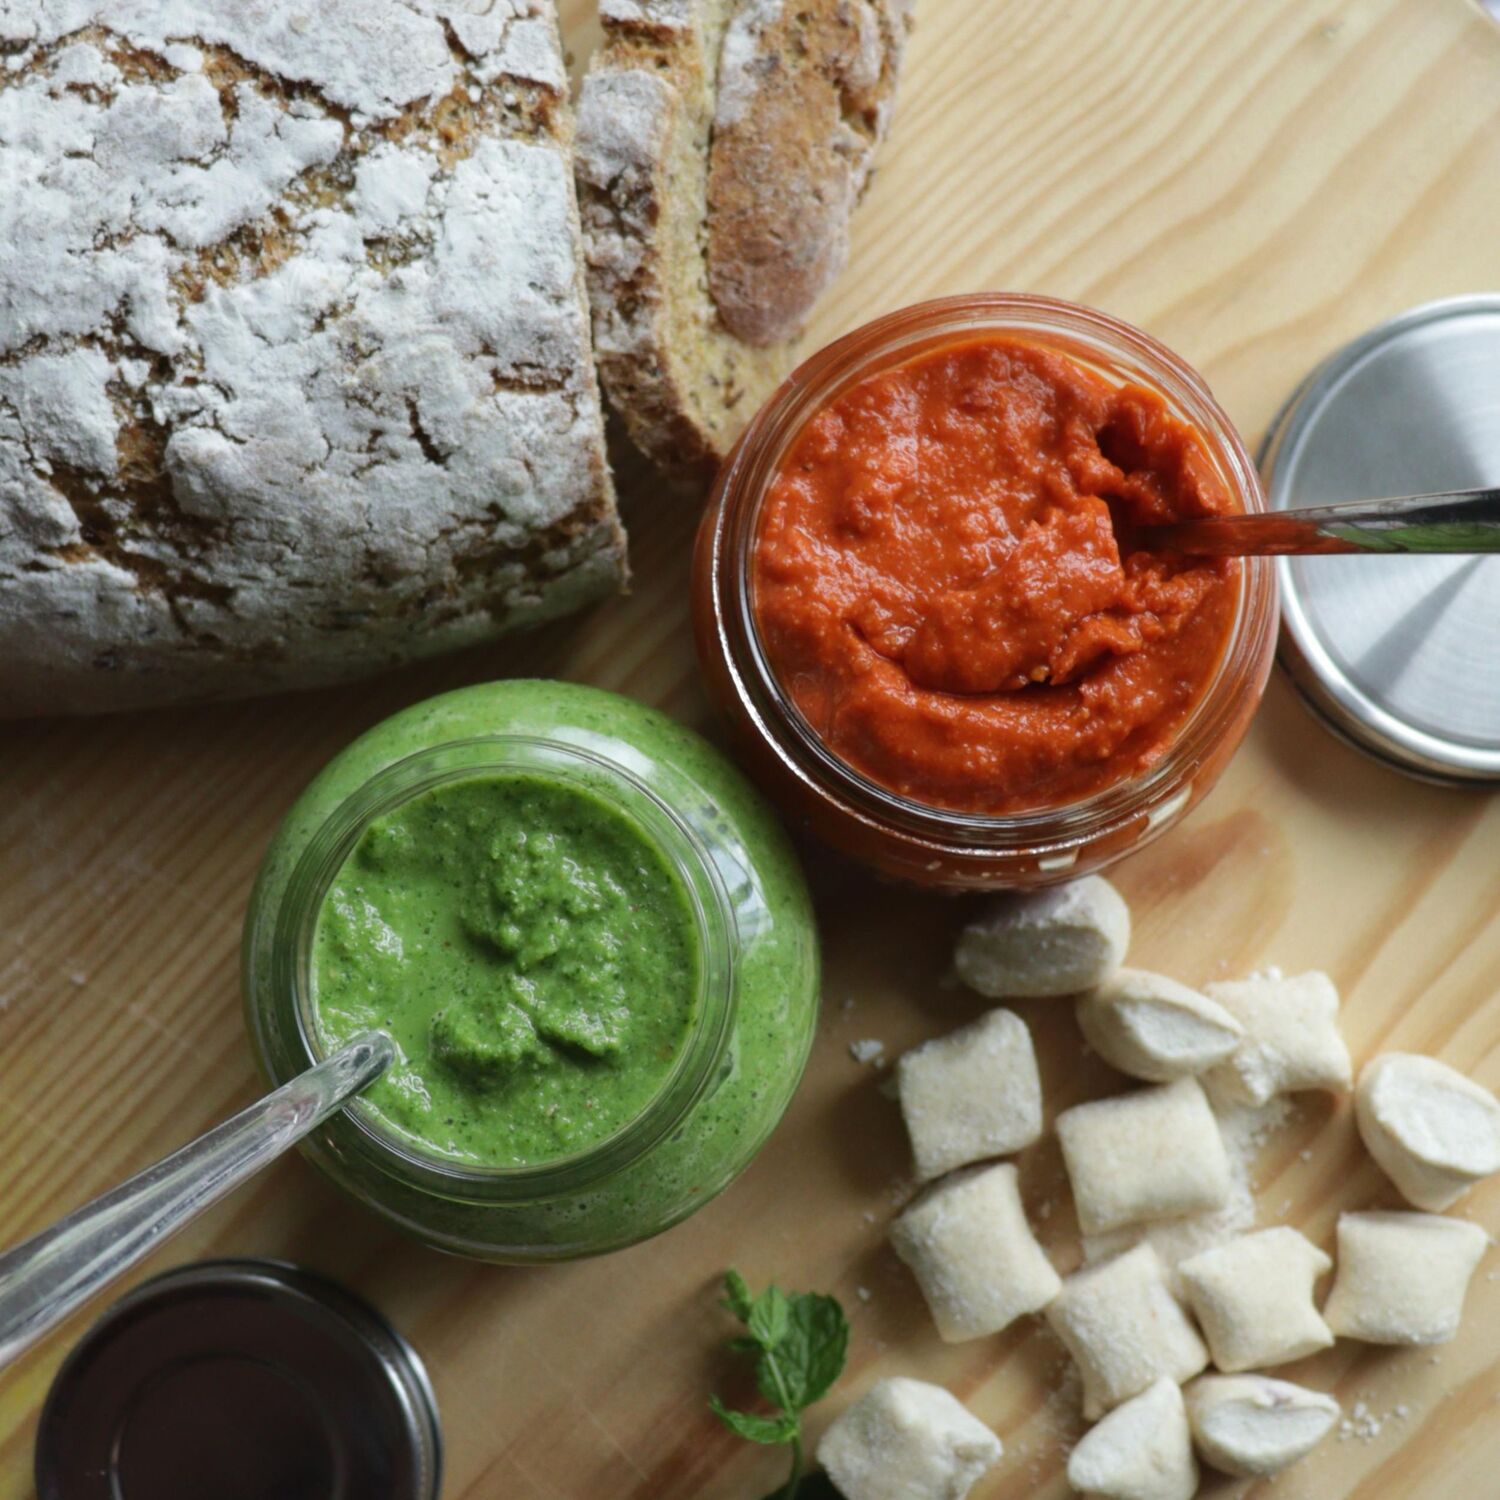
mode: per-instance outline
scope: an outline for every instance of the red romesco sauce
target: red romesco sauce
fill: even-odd
[[[975,814],[996,815],[1073,803],[1145,769],[1168,747],[1208,685],[1226,646],[1238,602],[1237,562],[1176,558],[1131,549],[1130,525],[1220,513],[1236,508],[1202,438],[1149,389],[1115,385],[1060,351],[1007,336],[947,345],[862,380],[815,414],[795,439],[761,507],[752,562],[753,611],[765,653],[783,690],[832,753],[887,790],[922,803]]]

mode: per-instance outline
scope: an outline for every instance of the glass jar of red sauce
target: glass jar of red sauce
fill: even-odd
[[[1193,625],[1194,679],[1173,683],[1171,657],[1157,672],[1177,694],[1157,741],[1086,774],[1042,772],[1013,798],[1003,792],[1004,743],[965,746],[962,726],[900,721],[931,683],[897,681],[890,700],[891,736],[881,732],[879,704],[862,704],[853,745],[876,747],[862,759],[835,732],[845,707],[865,691],[867,671],[888,672],[886,655],[866,655],[842,681],[823,682],[797,655],[798,609],[813,586],[767,547],[780,539],[804,561],[831,538],[862,531],[857,490],[818,513],[828,529],[809,545],[801,519],[783,506],[796,469],[816,478],[844,435],[910,442],[909,430],[883,425],[894,408],[863,397],[890,372],[906,372],[927,393],[948,388],[927,376],[944,363],[986,359],[985,347],[999,344],[1026,367],[1078,373],[1083,401],[1118,402],[1137,431],[1168,431],[1187,456],[1165,460],[1175,474],[1195,473],[1193,502],[1231,512],[1267,508],[1254,466],[1232,424],[1194,371],[1152,337],[1097,310],[1034,295],[969,294],[925,303],[883,317],[823,349],[796,370],[752,420],[720,473],[698,536],[694,583],[695,634],[706,684],[750,770],[796,824],[882,874],[925,886],[1002,889],[1044,885],[1099,870],[1165,832],[1210,789],[1241,740],[1264,689],[1274,650],[1278,609],[1270,559],[1167,563],[1143,553],[1142,568],[1215,567],[1203,586],[1216,611],[1212,627]],[[1001,718],[1023,699],[987,696],[1003,690],[1031,695],[1026,706],[1076,722],[1084,676],[1099,661],[1110,671],[1114,646],[1091,640],[1031,660],[1027,580],[1068,575],[1068,532],[1043,538],[1042,551],[978,610],[1000,611],[1014,636],[997,657],[982,644],[968,660],[945,653],[975,612],[950,596],[913,631],[896,621],[892,638],[964,713]],[[877,743],[907,729],[942,760],[912,773]],[[946,513],[930,509],[931,527],[908,532],[894,553],[910,571]],[[1137,566],[1109,542],[1107,573]],[[968,533],[989,523],[981,512],[955,522]],[[1151,505],[1155,482],[1149,474],[1133,486]],[[1134,510],[1120,520],[1170,519]],[[978,767],[972,787],[962,783],[970,759]],[[1017,539],[1000,535],[995,556]],[[876,630],[890,618],[875,604]],[[923,494],[925,475],[907,493]],[[1192,578],[1170,585],[1191,592]]]

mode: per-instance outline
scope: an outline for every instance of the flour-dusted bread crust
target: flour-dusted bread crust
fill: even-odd
[[[577,163],[599,371],[604,388],[638,446],[661,465],[681,475],[710,472],[791,364],[792,345],[814,303],[847,259],[849,216],[869,177],[873,154],[889,122],[913,0],[601,0],[605,42],[591,63],[581,94]]]
[[[254,0],[0,0],[0,705],[0,713],[96,710],[319,683],[471,642],[575,607],[621,578],[624,552],[605,458],[582,275],[563,63],[552,0]]]

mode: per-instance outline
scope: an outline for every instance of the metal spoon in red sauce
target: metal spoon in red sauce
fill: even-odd
[[[1134,549],[1202,556],[1221,556],[1392,553],[1470,554],[1500,552],[1500,488],[1471,489],[1256,514],[1217,515],[1129,528],[1129,546]]]

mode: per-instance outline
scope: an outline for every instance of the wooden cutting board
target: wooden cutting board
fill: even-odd
[[[1149,329],[1200,367],[1252,439],[1312,362],[1379,319],[1428,298],[1494,287],[1500,264],[1500,30],[1464,0],[923,0],[893,142],[856,224],[854,262],[811,331],[813,345],[898,304],[978,286],[1043,291],[1100,305]],[[590,1264],[513,1271],[448,1260],[391,1236],[293,1159],[212,1213],[145,1269],[212,1254],[284,1255],[346,1280],[372,1297],[418,1345],[435,1379],[448,1441],[448,1500],[756,1500],[779,1478],[782,1460],[719,1431],[704,1407],[709,1389],[732,1388],[714,1291],[722,1268],[840,1294],[854,1319],[850,1373],[813,1426],[881,1374],[906,1372],[946,1383],[1003,1434],[1009,1455],[975,1500],[1063,1496],[1062,1455],[1078,1429],[1059,1348],[1034,1323],[958,1348],[942,1346],[882,1234],[907,1172],[903,1134],[877,1068],[853,1062],[849,1042],[878,1038],[892,1054],[981,1008],[943,980],[961,904],[877,887],[807,851],[826,942],[825,1015],[807,1080],[780,1131],[742,1181],[696,1218],[658,1241]],[[350,689],[247,705],[0,728],[0,1243],[25,1236],[249,1100],[255,1086],[238,1010],[235,942],[259,853],[299,787],[346,740],[396,708],[441,689],[503,673],[556,674],[631,693],[703,725],[684,603],[696,498],[674,499],[635,464],[623,478],[637,580],[634,595],[514,644]],[[1195,981],[1268,963],[1328,968],[1344,992],[1346,1034],[1358,1060],[1387,1045],[1432,1052],[1500,1088],[1500,806],[1492,795],[1420,786],[1359,757],[1317,727],[1279,678],[1225,782],[1183,826],[1118,872],[1137,919],[1134,961]],[[1304,1368],[1363,1420],[1268,1490],[1281,1500],[1479,1499],[1500,1493],[1500,1253],[1476,1276],[1461,1337],[1435,1353],[1339,1347]],[[1310,1101],[1269,1145],[1258,1174],[1262,1212],[1330,1245],[1337,1211],[1391,1200],[1357,1143],[1346,1107]],[[28,1495],[34,1413],[81,1317],[0,1380],[0,1500]],[[1082,1053],[1067,1007],[1029,1006],[1053,1111],[1105,1083]],[[1044,1238],[1065,1270],[1078,1252],[1053,1145],[1028,1152],[1023,1177]],[[1500,1231],[1500,1183],[1473,1194],[1462,1212]],[[592,46],[588,0],[564,0],[574,53]]]

